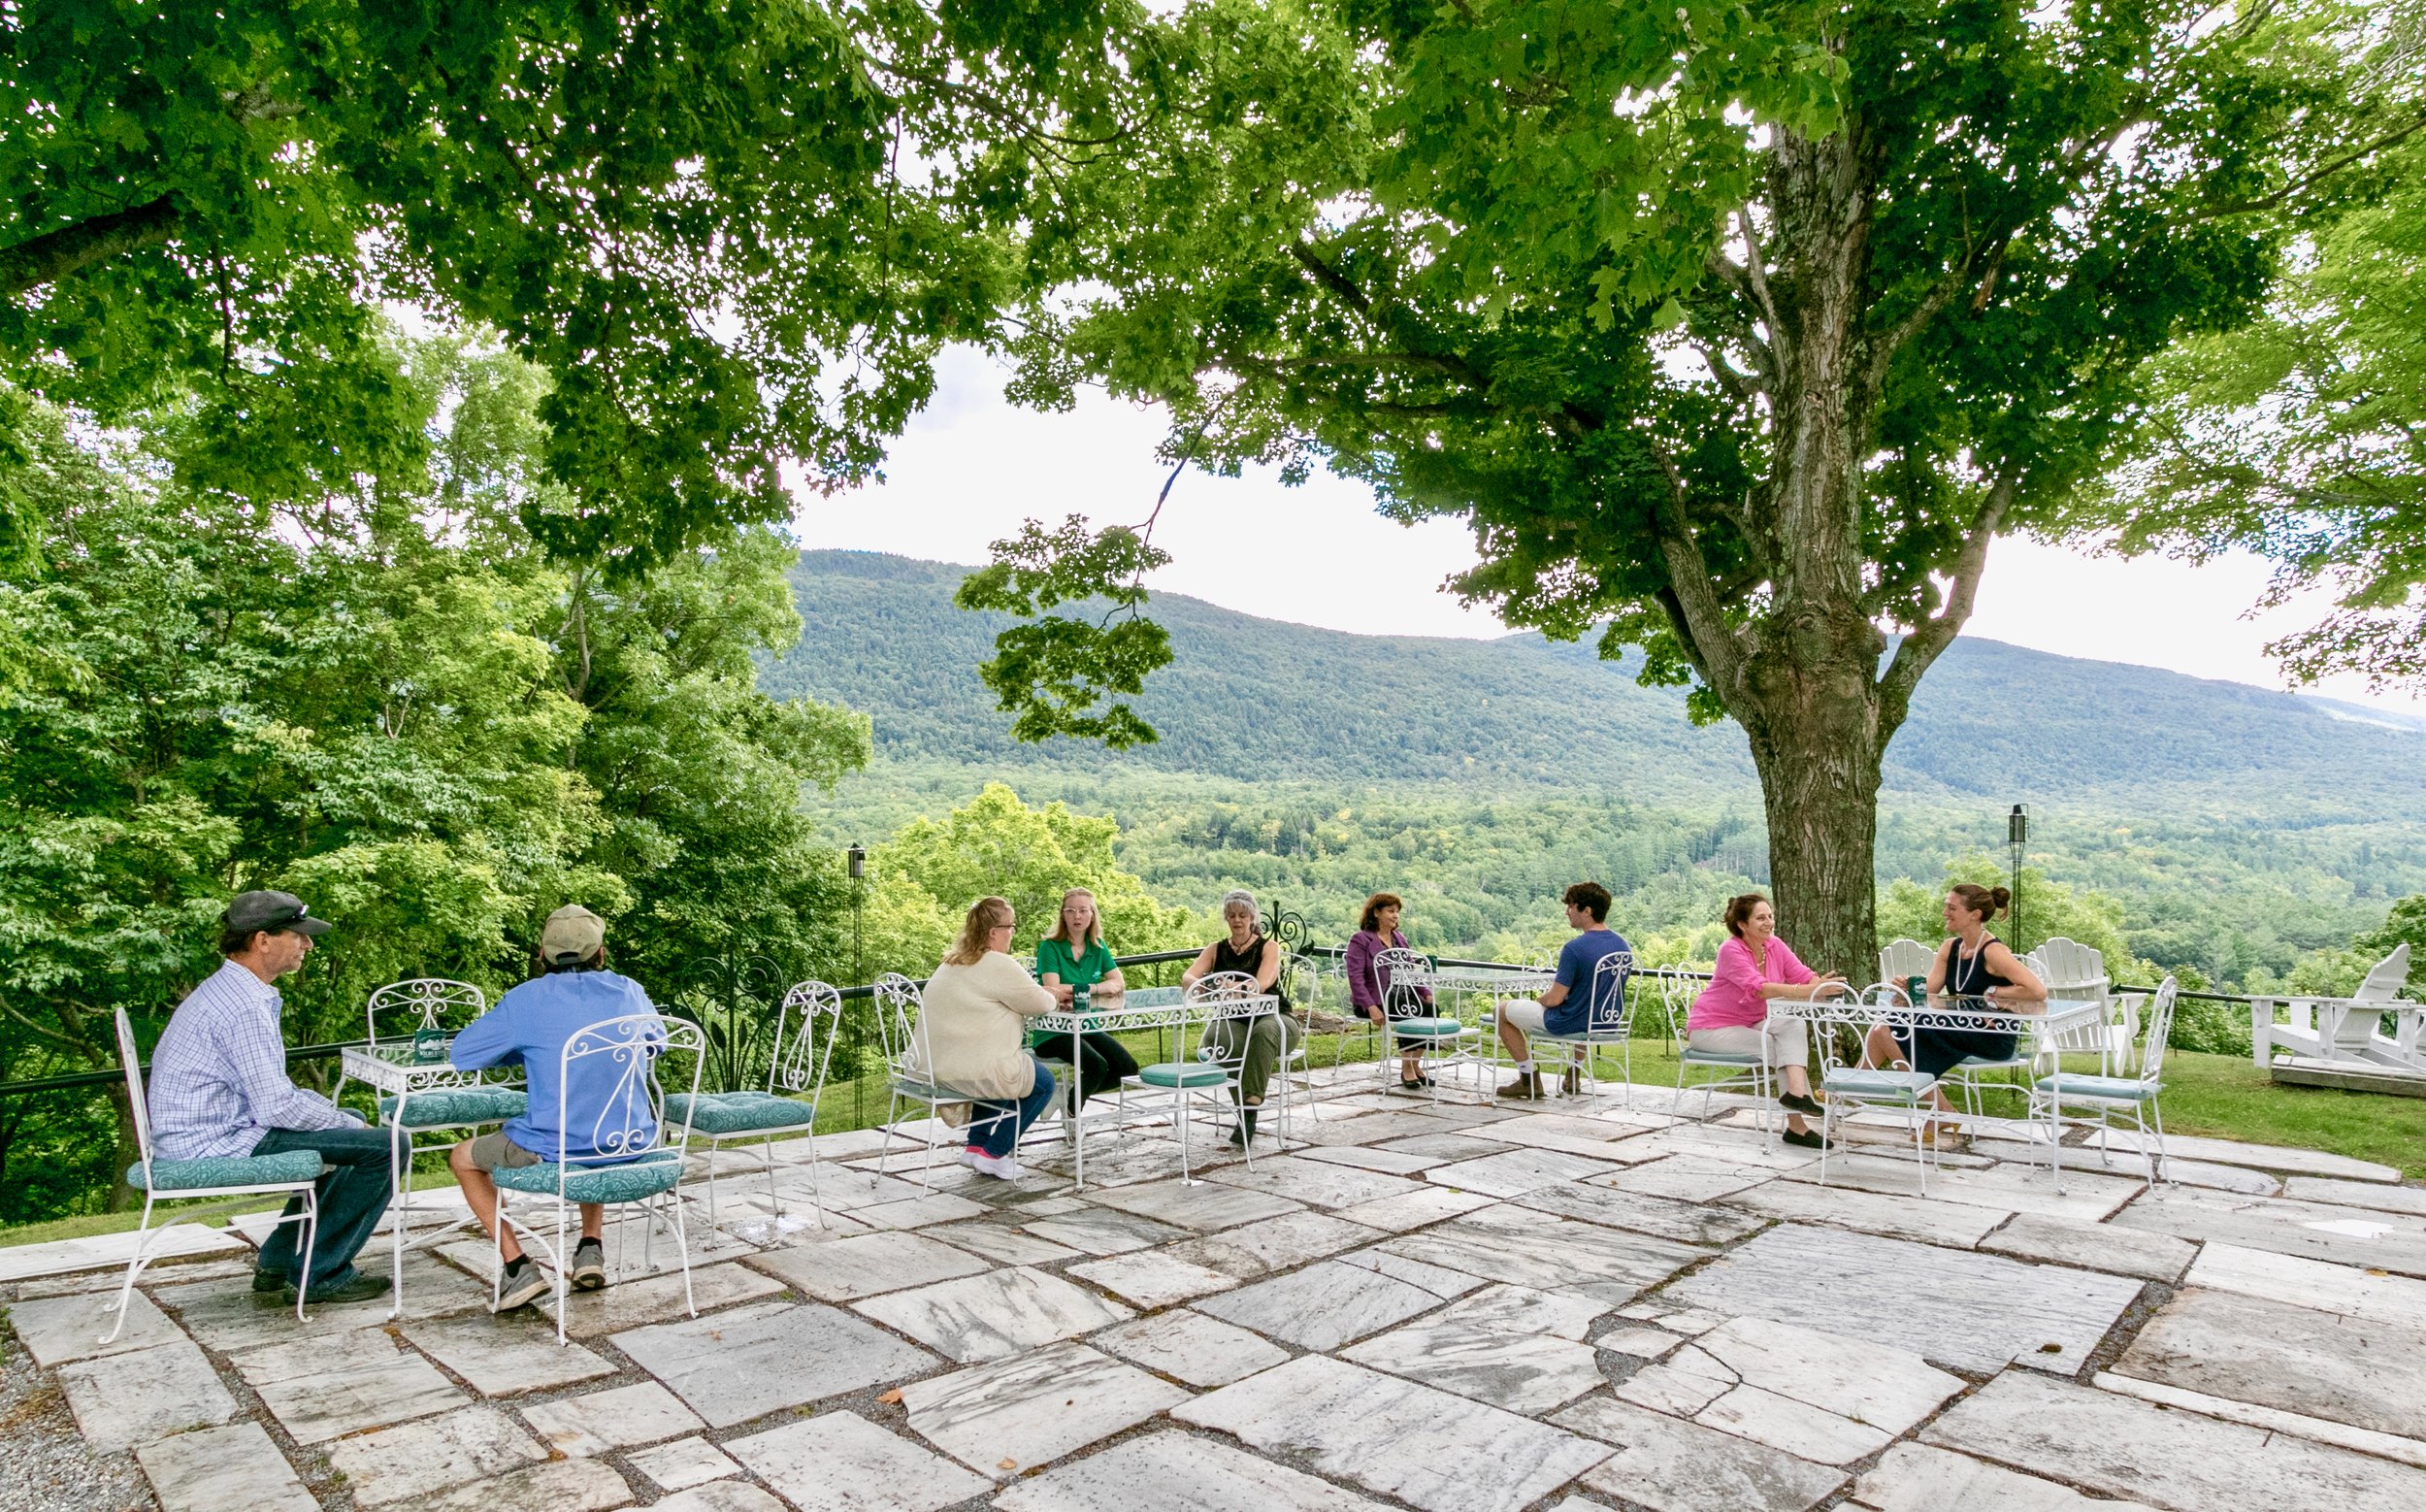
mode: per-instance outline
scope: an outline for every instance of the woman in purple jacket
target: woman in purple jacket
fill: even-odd
[[[1348,980],[1352,1006],[1378,1026],[1385,1025],[1394,996],[1402,1016],[1406,1016],[1405,993],[1390,994],[1374,963],[1383,950],[1412,948],[1397,928],[1404,902],[1395,894],[1383,892],[1372,895],[1362,906],[1359,929],[1345,949],[1344,970]],[[1430,1080],[1420,1072],[1420,1040],[1401,1039],[1401,1088],[1412,1091],[1431,1086]],[[1427,990],[1417,988],[1415,994],[1428,1012],[1432,1000]]]

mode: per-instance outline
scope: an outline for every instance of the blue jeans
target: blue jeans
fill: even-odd
[[[1056,1085],[1053,1075],[1033,1055],[1029,1057],[1035,1075],[1033,1090],[1015,1103],[973,1101],[968,1141],[988,1154],[997,1158],[1013,1154],[1022,1133],[1035,1121],[1052,1102]]]
[[[317,1229],[313,1244],[311,1291],[316,1292],[353,1279],[352,1259],[368,1239],[392,1198],[390,1131],[375,1127],[302,1131],[273,1129],[265,1133],[251,1153],[257,1156],[303,1150],[316,1151],[329,1168],[317,1181]],[[273,1230],[260,1248],[257,1268],[292,1275],[302,1238],[300,1222],[286,1222]],[[284,1212],[290,1218],[301,1211],[301,1198],[291,1199]]]

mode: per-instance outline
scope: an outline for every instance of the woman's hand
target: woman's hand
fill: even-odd
[[[1367,1016],[1374,1025],[1379,1026],[1385,1024],[1385,1012],[1379,1004],[1367,1005],[1365,1011]]]
[[[1058,982],[1049,985],[1049,991],[1053,994],[1057,1003],[1065,1007],[1070,1005],[1074,1000],[1074,988],[1070,985]]]

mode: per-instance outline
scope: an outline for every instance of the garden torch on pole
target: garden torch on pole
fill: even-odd
[[[2012,807],[2009,817],[2009,842],[2011,849],[2011,910],[2014,938],[2012,947],[2016,953],[2022,949],[2022,928],[2018,873],[2021,868],[2024,849],[2028,835],[2028,816],[2025,805],[2016,804]]]
[[[854,842],[845,852],[848,876],[851,882],[854,922],[854,945],[853,981],[855,985],[864,985],[866,980],[863,958],[864,917],[864,892],[867,853],[861,844]],[[865,1083],[860,1054],[865,1044],[865,1035],[864,1030],[855,1035],[853,1070],[853,1111],[855,1124],[864,1120],[862,1090]]]

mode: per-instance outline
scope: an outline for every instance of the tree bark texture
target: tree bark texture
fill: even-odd
[[[144,204],[62,227],[0,250],[0,294],[13,298],[71,275],[95,262],[115,257],[137,247],[167,241],[180,223],[180,212],[173,195],[163,194]]]

